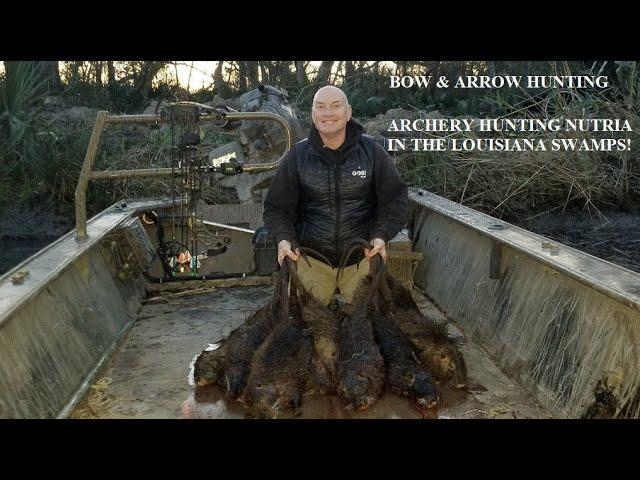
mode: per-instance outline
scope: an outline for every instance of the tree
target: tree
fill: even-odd
[[[108,85],[111,86],[115,84],[115,71],[114,62],[112,61],[108,61],[107,64],[107,71]]]
[[[303,61],[295,61],[296,77],[297,82],[298,86],[304,86],[308,81],[305,70],[304,63]]]
[[[351,61],[345,61],[345,73],[344,84],[345,88],[349,88],[353,83],[354,79],[355,71],[354,63]]]
[[[258,65],[256,61],[246,61],[246,72],[248,84],[248,88],[253,88],[259,84],[258,73]]]
[[[134,87],[135,91],[141,93],[145,96],[149,93],[152,87],[152,81],[158,73],[169,62],[149,61],[144,61],[141,66],[139,75],[135,82]]]
[[[318,71],[318,73],[315,79],[315,84],[319,84],[323,83],[328,84],[330,80],[331,71],[334,63],[333,61],[322,61]]]
[[[97,61],[99,62],[93,62],[94,66],[95,80],[96,85],[100,88],[103,86],[102,80],[103,66],[103,62]]]
[[[246,62],[240,61],[238,63],[238,85],[241,92],[245,92],[247,89],[247,81]]]
[[[217,94],[223,98],[228,98],[230,91],[229,87],[225,81],[223,75],[224,61],[218,61],[214,73],[214,89]]]

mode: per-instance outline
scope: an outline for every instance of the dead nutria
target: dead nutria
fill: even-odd
[[[411,291],[405,287],[392,276],[388,274],[386,277],[386,282],[391,294],[391,301],[397,308],[410,309],[420,313],[420,310],[412,295]]]
[[[246,384],[254,354],[274,328],[276,324],[288,318],[289,314],[289,294],[288,290],[289,276],[285,267],[280,273],[275,284],[271,302],[256,311],[247,319],[243,325],[231,333],[227,341],[226,360],[226,383],[227,397],[231,399],[239,398]]]
[[[338,355],[338,319],[312,295],[308,291],[302,284],[294,267],[291,264],[290,268],[292,283],[292,293],[295,289],[297,299],[300,309],[301,319],[305,326],[311,329],[313,340],[314,353],[312,361],[312,373],[316,393],[328,394],[335,393]],[[308,248],[300,248],[302,256],[308,251],[328,262],[322,255]]]
[[[409,339],[398,329],[392,319],[393,313],[389,311],[380,311],[373,317],[373,327],[375,339],[383,356],[387,373],[386,377],[388,386],[393,393],[411,398],[415,406],[420,410],[432,408],[437,404],[437,393],[433,378],[419,361],[413,350],[413,346]]]
[[[227,398],[236,399],[244,387],[249,370],[252,355],[273,327],[275,317],[272,314],[271,305],[267,304],[252,314],[243,325],[231,332],[228,338],[215,350],[204,350],[197,358],[194,364],[194,381],[199,386],[215,384],[227,393]]]
[[[465,388],[467,384],[467,368],[457,342],[448,335],[446,324],[436,322],[422,315],[409,290],[388,274],[387,282],[391,295],[394,312],[393,320],[396,325],[411,341],[418,351],[420,360],[431,374],[440,382],[461,388]]]
[[[204,386],[214,384],[218,385],[221,389],[226,389],[226,359],[228,343],[224,341],[214,350],[204,350],[197,358],[194,364],[194,381],[199,386]]]
[[[231,333],[227,341],[227,368],[225,373],[227,396],[231,399],[237,399],[244,389],[249,372],[253,355],[274,327],[277,319],[272,313],[271,305],[267,304],[255,312],[247,319],[246,323]]]
[[[369,273],[362,281],[354,295],[351,311],[345,310],[346,316],[342,322],[339,332],[339,353],[338,374],[339,394],[349,409],[353,407],[359,410],[365,409],[374,404],[380,396],[384,386],[385,374],[384,361],[374,338],[371,319],[375,312],[373,297],[378,288],[378,283],[384,270],[376,269],[382,260],[378,255],[371,260],[371,268]]]
[[[297,309],[292,306],[293,315],[277,325],[257,351],[251,365],[251,369],[243,395],[245,406],[245,411],[248,416],[259,418],[278,418],[285,409],[293,409],[294,415],[299,415],[303,396],[308,391],[309,381],[309,370],[312,354],[312,343],[310,332],[304,331],[297,315]]]

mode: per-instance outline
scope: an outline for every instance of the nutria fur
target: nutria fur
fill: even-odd
[[[376,269],[382,261],[381,257],[379,262],[375,260],[376,256],[371,262],[371,268],[369,274],[364,278],[354,294],[352,314],[345,317],[339,331],[339,355],[338,372],[339,394],[348,407],[353,407],[360,410],[365,409],[374,404],[380,396],[384,386],[385,374],[384,361],[374,338],[371,319],[376,312],[373,297],[378,288],[378,283],[384,270]]]
[[[198,386],[204,386],[214,384],[218,385],[221,389],[226,389],[226,378],[225,374],[226,368],[226,359],[228,343],[223,341],[216,350],[205,350],[199,355],[194,364],[194,380]]]
[[[423,316],[408,290],[388,274],[382,257],[377,255],[370,259],[371,269],[356,290],[352,303],[334,314],[310,294],[298,277],[294,262],[285,258],[277,275],[271,301],[256,311],[215,350],[202,352],[194,364],[194,379],[198,385],[216,384],[228,393],[226,397],[244,402],[247,416],[276,419],[290,409],[299,414],[303,397],[312,391],[323,394],[337,394],[347,408],[366,409],[379,399],[386,383],[393,393],[410,397],[419,408],[430,407],[438,400],[434,380],[458,384],[466,383],[466,368],[457,344],[447,336],[447,327]],[[365,240],[358,240],[342,259],[338,276],[355,249],[372,248]],[[301,260],[309,262],[305,254],[308,249],[301,249]],[[315,258],[323,258],[319,253],[309,251]]]
[[[312,363],[312,373],[317,393],[331,394],[335,392],[338,355],[338,319],[312,295],[306,289],[301,282],[294,267],[290,266],[292,285],[292,292],[296,291],[296,295],[292,293],[292,298],[297,296],[297,301],[300,306],[301,320],[305,327],[309,328],[313,338],[314,353]],[[317,252],[310,251],[318,256]],[[304,249],[305,252],[311,249]]]
[[[381,395],[384,383],[384,363],[378,347],[373,338],[373,333],[370,320],[364,315],[357,314],[353,317],[347,317],[343,322],[339,332],[339,359],[338,370],[339,394],[348,406],[358,409],[365,409],[374,404]]]
[[[386,312],[380,311],[373,318],[373,327],[375,339],[383,356],[386,369],[386,378],[388,386],[393,393],[411,398],[418,407],[427,408],[435,406],[437,399],[437,395],[434,381],[432,377],[417,359],[416,355],[413,350],[413,345],[397,327],[391,318],[394,314],[390,311]]]
[[[226,382],[227,397],[231,399],[237,399],[244,389],[254,353],[264,341],[275,325],[277,317],[273,315],[271,305],[267,304],[255,312],[247,319],[246,323],[231,333],[228,339]]]
[[[291,408],[297,416],[300,412],[302,399],[308,388],[308,380],[312,351],[312,342],[310,334],[302,329],[297,318],[291,317],[279,323],[256,352],[251,365],[251,369],[243,396],[247,415],[258,418],[278,418],[285,409]]]
[[[314,353],[312,364],[312,371],[315,388],[315,392],[323,394],[336,394],[338,358],[338,319],[317,302],[309,301],[302,309],[302,318],[304,322],[312,328]]]
[[[393,319],[395,324],[411,341],[418,351],[420,360],[430,373],[440,382],[462,388],[467,385],[467,368],[457,342],[448,336],[446,324],[436,322],[422,315],[411,295],[411,292],[390,276],[387,276],[387,284],[390,290],[394,309]]]
[[[399,308],[414,310],[420,314],[420,310],[413,297],[410,290],[406,288],[391,275],[386,275],[386,282],[391,294],[391,300],[394,305]]]
[[[232,332],[228,339],[227,355],[226,388],[228,398],[235,399],[240,397],[245,386],[250,371],[253,355],[278,323],[284,322],[289,316],[289,273],[286,265],[278,275],[275,284],[271,302],[255,312],[246,320],[244,325]]]

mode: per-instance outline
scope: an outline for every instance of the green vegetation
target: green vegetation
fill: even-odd
[[[622,152],[576,151],[570,152],[534,151],[502,153],[490,152],[434,152],[400,155],[399,166],[410,183],[487,213],[510,220],[524,220],[549,212],[563,213],[568,210],[581,210],[597,217],[603,217],[603,210],[637,210],[640,206],[640,165],[638,161],[640,134],[636,130],[623,134],[631,140],[631,150]],[[608,118],[627,119],[635,130],[640,122],[640,74],[637,61],[630,68],[618,73],[618,83],[604,92],[577,92],[565,89],[553,89],[536,96],[522,92],[517,96],[506,98],[502,94],[493,96],[495,117],[542,118]],[[612,137],[611,133],[582,132],[571,135],[586,138]],[[546,132],[540,137],[546,140],[555,137],[556,133]]]
[[[258,61],[218,62],[209,86],[191,94],[176,83],[173,62],[144,61],[136,62],[60,62],[5,62],[5,73],[0,76],[0,208],[15,200],[54,204],[71,212],[74,191],[97,111],[103,108],[113,113],[141,113],[153,101],[189,100],[207,102],[231,99],[263,82],[286,89],[301,118],[308,118],[312,97],[319,86],[329,83],[342,86],[349,98],[357,118],[364,122],[395,108],[421,115],[480,117],[530,117],[561,116],[569,118],[627,118],[637,131],[640,109],[640,74],[637,61],[621,67],[613,62],[586,64],[582,62],[329,62]],[[532,217],[547,211],[584,210],[597,215],[602,210],[637,208],[640,204],[638,153],[638,134],[634,130],[630,152],[521,152],[512,154],[447,152],[397,155],[398,165],[406,179],[414,185],[506,219]],[[604,91],[559,89],[534,91],[513,89],[487,90],[389,89],[388,75],[446,75],[451,78],[461,75],[557,75],[598,73],[609,75],[612,87]],[[166,165],[170,136],[166,127],[119,126],[105,130],[96,169],[143,168]],[[118,182],[94,182],[89,190],[89,211],[94,213],[119,198],[167,193],[169,187],[164,181],[130,180]],[[221,144],[229,138],[208,129],[206,143]]]

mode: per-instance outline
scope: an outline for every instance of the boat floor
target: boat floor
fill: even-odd
[[[226,336],[243,322],[256,309],[268,301],[272,287],[267,285],[220,288],[199,294],[166,295],[152,299],[141,308],[138,318],[111,357],[94,379],[88,391],[71,413],[70,418],[168,419],[179,418],[244,418],[242,404],[225,402],[224,395],[215,387],[196,387],[188,380],[193,358],[210,344]],[[551,414],[542,408],[538,402],[521,387],[504,375],[481,347],[467,340],[462,349],[470,377],[471,391],[443,390],[437,412],[430,412],[428,418],[552,418]],[[336,397],[312,396],[305,398],[300,418],[426,418],[413,409],[407,399],[386,392],[376,405],[364,412],[345,412]],[[423,312],[442,315],[435,306],[415,290],[414,295]],[[450,325],[454,332],[460,333],[454,326]]]

